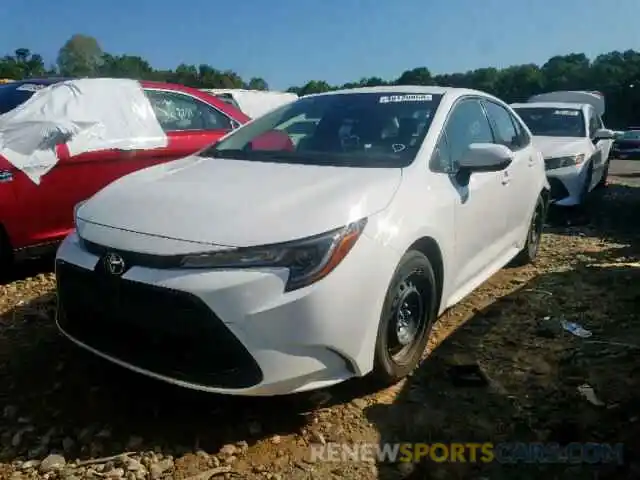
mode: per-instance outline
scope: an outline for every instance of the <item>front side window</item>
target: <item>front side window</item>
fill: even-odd
[[[567,137],[586,137],[585,122],[582,111],[578,109],[564,108],[538,107],[518,107],[514,109],[526,124],[533,135],[538,136]]]
[[[444,131],[446,135],[448,145],[451,167],[454,171],[457,165],[467,153],[471,144],[476,143],[494,143],[494,137],[489,122],[479,101],[475,99],[466,99],[457,104],[451,114],[448,120]]]
[[[443,95],[421,94],[410,94],[398,92],[332,94],[305,97],[281,107],[257,119],[228,136],[200,154],[219,158],[321,165],[367,167],[405,167],[414,160],[432,121]]]
[[[166,132],[175,131],[204,130],[226,130],[231,129],[231,122],[225,115],[209,105],[193,97],[176,92],[157,90],[145,90],[145,91],[160,125]]]

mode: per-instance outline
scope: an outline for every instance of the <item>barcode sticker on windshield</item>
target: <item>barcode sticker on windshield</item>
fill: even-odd
[[[378,103],[388,103],[411,102],[415,102],[432,101],[433,98],[432,95],[426,94],[421,94],[419,95],[413,94],[409,95],[399,95],[385,96],[381,96]]]
[[[555,115],[572,116],[578,116],[579,114],[579,112],[574,110],[557,110],[553,112]]]
[[[24,84],[16,88],[17,91],[23,91],[36,92],[45,87],[45,85],[31,84]]]

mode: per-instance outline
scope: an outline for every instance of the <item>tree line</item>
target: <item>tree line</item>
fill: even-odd
[[[287,90],[302,95],[344,88],[385,85],[434,85],[473,88],[490,93],[508,102],[524,101],[533,94],[554,90],[598,90],[607,97],[606,123],[613,128],[623,128],[629,125],[640,124],[640,52],[628,50],[608,52],[590,60],[583,52],[554,56],[541,66],[531,63],[511,66],[506,68],[482,68],[465,72],[433,75],[427,67],[417,67],[403,72],[398,78],[387,80],[377,77],[364,78],[341,85],[332,85],[322,80],[312,80],[301,86],[293,86]],[[173,70],[155,70],[143,57],[132,55],[114,55],[104,52],[96,38],[76,33],[61,47],[55,65],[46,67],[42,56],[25,48],[19,48],[13,53],[0,58],[0,78],[18,79],[47,76],[89,77],[106,76],[171,82],[198,88],[244,88],[268,90],[268,83],[262,78],[256,77],[245,80],[234,71],[217,69],[207,64],[195,65],[180,64]]]

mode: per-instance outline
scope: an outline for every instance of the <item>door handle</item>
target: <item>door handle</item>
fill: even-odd
[[[507,185],[510,183],[510,179],[508,174],[509,173],[505,172],[502,178],[501,183],[503,185]]]
[[[535,159],[533,157],[529,157],[528,164],[529,167],[533,167],[535,164]]]

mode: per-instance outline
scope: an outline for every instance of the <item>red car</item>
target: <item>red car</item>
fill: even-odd
[[[250,118],[228,103],[199,90],[179,85],[155,82],[141,81],[141,85],[167,138],[166,147],[140,150],[103,150],[71,155],[65,143],[56,146],[57,163],[37,184],[0,154],[0,253],[4,261],[17,260],[40,255],[63,239],[73,229],[73,209],[76,204],[88,198],[116,179],[137,170],[190,155],[214,142],[229,131],[247,122]],[[67,79],[31,79],[0,85],[0,115],[9,112],[29,99],[36,90]],[[161,109],[168,102],[181,113],[180,122],[172,122]]]

